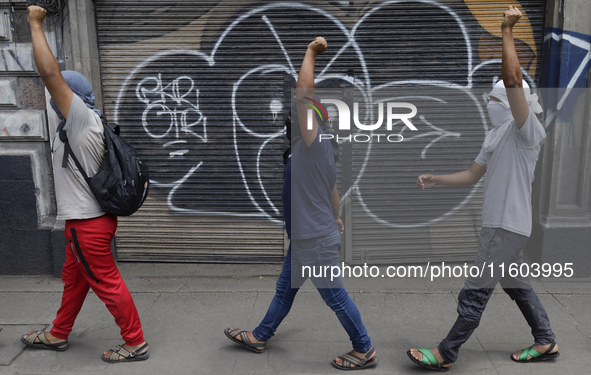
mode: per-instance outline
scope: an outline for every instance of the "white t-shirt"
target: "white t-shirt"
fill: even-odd
[[[534,178],[534,171],[540,150],[545,139],[545,129],[531,109],[529,115],[521,129],[513,122],[504,132],[494,150],[487,153],[483,147],[474,162],[486,168],[484,191],[483,222],[482,227],[500,228],[529,237],[532,229],[532,207],[531,203],[532,185]]]
[[[56,218],[62,220],[95,218],[105,214],[71,157],[68,158],[68,168],[62,168],[62,162],[65,147],[59,138],[60,134],[56,133],[52,145],[52,157],[58,214]],[[95,176],[106,153],[103,124],[100,118],[94,111],[90,110],[78,96],[74,93],[66,122],[64,126],[71,147],[78,160],[89,177]]]

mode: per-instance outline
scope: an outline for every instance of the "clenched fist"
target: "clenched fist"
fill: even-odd
[[[310,50],[316,55],[322,53],[327,50],[327,41],[322,37],[317,37],[309,44],[308,49]]]
[[[423,174],[418,177],[417,182],[417,187],[422,191],[428,188],[429,188],[433,187],[436,183],[435,178],[435,176],[431,174]]]
[[[501,28],[513,28],[513,27],[518,21],[522,16],[522,14],[518,8],[510,5],[506,11],[504,13],[504,18],[502,23]]]
[[[45,17],[47,13],[47,11],[41,7],[33,5],[32,5],[27,8],[29,13],[28,16],[28,22],[31,24],[37,23],[41,23]]]
[[[335,220],[338,226],[339,233],[342,235],[344,232],[344,225],[341,218],[336,218]]]

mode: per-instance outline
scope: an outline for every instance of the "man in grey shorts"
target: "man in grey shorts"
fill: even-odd
[[[479,181],[485,173],[483,220],[475,266],[484,270],[482,277],[468,277],[458,297],[458,318],[447,336],[435,349],[412,349],[407,352],[414,363],[433,370],[447,371],[457,359],[460,346],[467,341],[477,326],[488,301],[496,285],[500,282],[504,290],[517,304],[529,325],[535,340],[534,346],[513,353],[511,359],[517,362],[530,362],[553,359],[559,355],[548,317],[528,279],[522,275],[509,277],[509,264],[523,264],[523,249],[531,233],[532,223],[531,192],[537,158],[545,137],[545,130],[536,115],[542,112],[536,95],[532,95],[526,82],[522,80],[522,74],[513,39],[512,28],[522,15],[518,8],[508,7],[501,27],[503,36],[502,79],[496,83],[490,94],[491,100],[487,107],[493,128],[486,137],[480,152],[470,169],[450,175],[439,175],[423,174],[418,177],[417,186],[422,190],[438,185],[457,186],[469,186]]]

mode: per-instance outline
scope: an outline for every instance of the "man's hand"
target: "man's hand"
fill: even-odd
[[[312,144],[318,133],[318,125],[314,116],[312,116],[312,129],[308,128],[307,117],[307,107],[302,101],[302,97],[314,97],[314,75],[316,56],[327,50],[327,43],[325,39],[321,37],[316,37],[308,46],[304,59],[301,66],[296,85],[296,90],[297,108],[299,115],[299,124],[293,124],[299,126],[304,140],[308,147]]]
[[[339,233],[342,235],[344,232],[344,225],[341,219],[342,218],[335,218],[335,220],[338,226]]]
[[[308,50],[309,50],[315,55],[317,55],[326,51],[327,49],[327,43],[324,37],[316,37],[308,46]]]
[[[522,86],[522,75],[520,63],[518,58],[513,35],[513,28],[522,15],[519,9],[510,5],[505,13],[501,28],[503,41],[502,58],[502,76],[506,89],[512,115],[518,128],[521,129],[529,116],[530,110]]]
[[[522,16],[522,14],[518,8],[510,5],[506,11],[504,13],[504,18],[501,27],[503,29],[507,28],[511,28],[512,29]]]
[[[27,8],[29,13],[28,18],[28,22],[31,24],[37,24],[37,23],[41,24],[47,13],[47,11],[41,7],[33,5]]]
[[[41,7],[32,5],[27,8],[29,13],[28,20],[30,25],[33,50],[33,55],[39,75],[64,118],[67,119],[73,96],[73,92],[67,84],[62,75],[58,64],[48,45],[42,26],[42,22],[48,12]]]
[[[417,187],[422,191],[428,188],[432,187],[436,184],[435,180],[435,176],[431,174],[423,174],[418,177],[417,182]]]

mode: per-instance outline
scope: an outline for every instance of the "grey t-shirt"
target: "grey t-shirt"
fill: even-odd
[[[105,214],[71,157],[68,158],[68,168],[62,168],[62,163],[64,151],[64,145],[56,132],[52,145],[52,156],[55,188],[58,212],[57,218],[62,220],[95,218]],[[73,152],[90,178],[96,174],[103,159],[106,151],[103,126],[100,118],[94,111],[90,110],[78,96],[74,94],[64,128]]]
[[[500,135],[501,138],[493,152],[486,152],[483,147],[474,162],[486,168],[484,191],[483,222],[482,227],[500,228],[529,237],[532,229],[532,207],[531,203],[532,183],[534,179],[534,171],[540,150],[545,138],[545,129],[531,109],[529,116],[520,130],[514,122]]]

